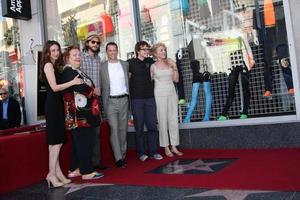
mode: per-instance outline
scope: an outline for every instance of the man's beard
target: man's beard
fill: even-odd
[[[95,55],[96,54],[99,52],[99,49],[94,50],[93,48],[89,47],[88,46],[88,50],[92,51]]]

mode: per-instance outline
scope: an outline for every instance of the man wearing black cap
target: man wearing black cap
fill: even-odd
[[[99,35],[95,32],[89,32],[86,38],[85,44],[83,48],[82,55],[82,64],[80,68],[80,69],[88,75],[93,81],[95,85],[95,88],[96,94],[100,96],[100,72],[101,62],[100,58],[98,54],[100,51],[101,39]],[[96,137],[93,150],[93,154],[92,161],[95,168],[96,169],[98,169],[103,170],[107,168],[101,164],[100,143],[100,126],[98,126],[96,132]],[[101,98],[100,101],[101,103]]]

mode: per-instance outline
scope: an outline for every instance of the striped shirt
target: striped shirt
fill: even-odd
[[[87,53],[89,52],[83,51],[82,54],[81,59],[82,57],[82,61],[80,69],[90,77],[94,83],[96,88],[98,88],[100,91],[100,73],[101,61],[99,56],[97,55],[94,56],[96,57],[92,57]]]

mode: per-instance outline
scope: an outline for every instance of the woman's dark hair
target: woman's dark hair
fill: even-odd
[[[50,62],[51,64],[50,52],[51,54],[50,50],[51,46],[56,45],[58,46],[60,53],[59,58],[54,62],[56,63],[52,63],[54,68],[54,70],[56,70],[60,72],[62,71],[64,63],[63,62],[61,48],[60,44],[56,41],[52,40],[48,40],[45,44],[43,48],[39,65],[39,78],[42,82],[44,79],[43,73],[45,64]]]
[[[65,52],[63,54],[63,60],[66,65],[67,63],[67,61],[70,55],[70,51],[74,49],[76,49],[80,51],[80,50],[79,46],[73,45],[75,46],[70,46],[66,48]]]

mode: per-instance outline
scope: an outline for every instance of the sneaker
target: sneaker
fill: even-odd
[[[288,90],[288,93],[293,96],[294,94],[294,88],[292,88]]]
[[[271,92],[267,90],[266,90],[263,96],[266,97],[270,97],[271,96]]]
[[[247,119],[249,117],[245,114],[241,114],[240,119]]]
[[[217,120],[220,121],[224,121],[230,119],[226,116],[222,115],[220,115]]]
[[[178,101],[178,105],[182,105],[186,103],[185,99],[181,99]]]
[[[148,158],[148,156],[144,154],[142,154],[139,158],[139,160],[143,162],[147,160]]]
[[[156,160],[162,160],[163,158],[160,154],[156,153],[158,154],[154,154],[154,155],[150,157]]]

